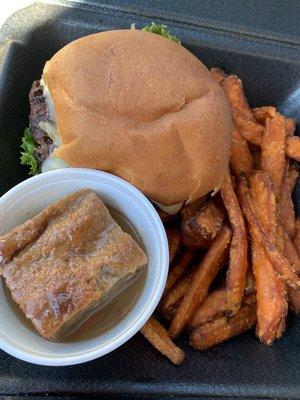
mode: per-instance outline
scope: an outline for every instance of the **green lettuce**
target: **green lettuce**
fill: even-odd
[[[181,44],[180,40],[175,36],[171,34],[167,26],[167,25],[162,24],[158,24],[154,22],[150,22],[152,23],[142,28],[142,31],[151,32],[165,37],[177,43]],[[132,24],[131,28],[134,29],[135,29],[135,24]]]
[[[36,159],[34,155],[35,152],[37,148],[37,144],[28,128],[26,128],[24,132],[24,135],[22,139],[21,150],[22,148],[20,160],[22,165],[26,165],[30,167],[29,175],[34,175],[38,174],[39,170],[39,167]]]

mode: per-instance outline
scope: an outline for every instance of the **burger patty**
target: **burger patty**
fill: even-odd
[[[39,80],[33,82],[29,95],[30,106],[29,125],[29,129],[33,137],[38,144],[37,149],[35,153],[36,158],[40,166],[43,162],[53,150],[53,141],[49,137],[47,133],[39,126],[40,122],[45,122],[49,120],[49,111],[45,96],[44,97],[43,88],[41,85]]]

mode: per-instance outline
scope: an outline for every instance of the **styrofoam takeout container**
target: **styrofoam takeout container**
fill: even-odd
[[[74,168],[68,168],[38,175],[23,182],[14,187],[0,198],[0,235],[35,215],[47,206],[66,195],[83,188],[88,188],[96,192],[106,204],[121,212],[130,222],[136,230],[144,245],[148,258],[148,266],[146,282],[139,298],[133,307],[128,313],[116,326],[98,337],[78,342],[62,343],[49,342],[34,331],[29,329],[19,321],[7,300],[1,284],[0,291],[0,347],[9,354],[26,361],[42,365],[63,366],[85,362],[107,354],[129,340],[144,324],[157,306],[165,285],[168,269],[168,243],[163,225],[153,206],[141,192],[125,181],[110,174],[94,170]]]

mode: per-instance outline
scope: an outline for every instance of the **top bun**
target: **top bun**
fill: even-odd
[[[230,109],[224,92],[214,80],[208,69],[192,54],[182,46],[162,36],[137,30],[118,30],[94,34],[78,39],[64,47],[46,63],[43,73],[44,80],[53,98],[58,132],[61,138],[61,146],[55,150],[55,156],[75,167],[85,167],[108,171],[130,182],[152,200],[166,206],[197,199],[211,191],[217,191],[223,183],[229,161],[232,123]]]

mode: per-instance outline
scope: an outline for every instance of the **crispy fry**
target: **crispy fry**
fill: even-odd
[[[159,310],[160,315],[166,320],[170,322],[173,318],[177,311],[180,303],[180,300],[179,302],[171,306],[166,310],[162,311],[163,310]]]
[[[261,148],[250,144],[248,144],[251,154],[255,170],[260,170],[261,168]]]
[[[147,322],[141,329],[140,331],[145,338],[160,352],[167,357],[168,357],[171,362],[177,365],[181,364],[184,360],[185,356],[184,352],[174,344],[168,335],[168,333],[164,327],[152,316]]]
[[[246,277],[246,284],[245,291],[245,295],[249,295],[255,293],[256,291],[256,284],[254,275],[252,270],[248,269]]]
[[[286,135],[289,136],[293,136],[296,128],[296,123],[295,119],[290,118],[286,118]]]
[[[244,138],[249,144],[257,146],[262,146],[262,140],[265,130],[263,126],[258,123],[253,118],[249,117],[238,110],[232,109],[234,120],[239,131]],[[300,138],[297,136],[286,137],[286,143],[285,152],[286,156],[296,160],[296,161],[300,162]],[[285,129],[288,135],[288,128]]]
[[[217,205],[215,199],[211,199],[207,202],[204,205],[188,218],[182,217],[182,225],[183,239],[189,242],[196,242],[200,239],[209,240],[213,239],[218,233],[223,225],[224,215],[220,208]]]
[[[296,229],[295,213],[294,206],[291,195],[293,189],[289,184],[293,185],[293,182],[290,183],[289,176],[290,174],[289,163],[287,160],[286,170],[284,178],[282,185],[281,192],[278,204],[279,215],[282,224],[285,229],[290,237],[291,238],[295,237]]]
[[[297,251],[297,252],[300,258],[300,218],[297,218],[296,221],[296,233],[293,242]]]
[[[235,125],[232,132],[232,145],[231,150],[230,165],[231,169],[235,176],[239,176],[241,174],[249,175],[254,169],[252,156],[251,155],[247,142],[241,135]]]
[[[278,119],[279,113],[276,113],[276,109],[270,106],[257,108],[252,111],[249,106],[243,91],[242,83],[238,77],[229,74],[222,82],[222,85],[226,93],[231,106],[234,120],[239,131],[244,138],[250,143],[257,146],[261,146],[265,130],[262,124],[267,123],[266,119]],[[286,155],[300,162],[300,138],[296,137],[287,137]],[[295,120],[288,118],[285,125],[286,135],[291,136],[293,135],[295,128]]]
[[[274,270],[272,265],[265,255],[259,244],[253,241],[252,246],[252,264],[255,277],[257,293],[257,313],[258,323],[256,333],[260,340],[264,343],[268,345],[272,344],[281,328],[281,321],[285,319],[287,312],[287,303],[283,283]]]
[[[300,273],[300,259],[297,252],[296,248],[286,230],[284,228],[283,231],[284,249],[283,253],[286,258],[298,274]]]
[[[250,108],[244,93],[242,81],[238,77],[234,75],[230,75],[225,77],[222,83],[223,88],[228,98],[230,104],[232,108],[238,110],[249,117],[253,117],[252,111]]]
[[[190,203],[184,205],[181,211],[181,216],[183,220],[187,220],[191,217],[195,215],[195,213],[201,209],[205,203],[206,201],[206,196],[203,197],[198,199]]]
[[[193,317],[187,326],[187,330],[191,330],[199,325],[200,325],[225,314],[227,308],[226,293],[226,289],[217,289],[209,294],[197,310]]]
[[[278,222],[277,217],[277,206],[273,183],[269,175],[261,171],[256,171],[250,178],[250,186],[251,196],[255,199],[253,203],[256,213],[259,219],[261,224],[267,231],[271,239],[282,251],[284,247],[282,227]]]
[[[179,230],[174,227],[168,227],[167,229],[166,227],[166,232],[168,241],[169,249],[169,264],[171,264],[180,251],[181,245],[181,236]]]
[[[296,314],[300,314],[300,291],[290,288],[287,288],[288,297],[289,303],[289,305],[292,311]]]
[[[258,122],[263,125],[265,125],[266,119],[269,118],[275,118],[276,116],[276,108],[272,106],[264,106],[262,107],[254,108],[253,111],[254,116],[257,121]],[[294,119],[290,118],[285,118],[286,122],[286,135],[291,137],[294,133],[296,125],[296,121]]]
[[[286,155],[291,158],[295,159],[296,161],[300,162],[300,137],[297,136],[287,137],[286,150]]]
[[[258,123],[254,118],[243,113],[237,109],[232,109],[233,118],[238,129],[241,134],[247,142],[253,145],[260,146],[262,142],[262,138],[265,130],[263,126]]]
[[[255,171],[249,179],[251,196],[254,200],[253,202],[253,206],[260,222],[267,231],[273,241],[276,241],[277,227],[277,208],[273,182],[268,174],[261,171]]]
[[[189,330],[196,326],[200,325],[200,322],[203,323],[220,316],[225,315],[226,311],[227,302],[226,301],[226,288],[219,288],[212,292],[207,296],[203,302],[199,307],[191,321],[187,326],[187,330]],[[163,317],[169,321],[171,321],[178,309],[180,302],[177,302],[177,304],[169,308],[167,312],[163,313]],[[253,294],[252,289],[243,300],[243,304],[249,298],[248,294]]]
[[[292,311],[296,314],[300,314],[300,291],[298,291],[292,288],[287,287],[287,290],[289,305]],[[299,259],[300,255],[300,219],[296,219],[296,232],[293,243],[294,247],[292,251],[292,253],[295,249],[298,256]],[[297,172],[297,178],[298,176],[298,170]],[[290,249],[289,252],[291,252]],[[299,270],[298,273],[299,275]]]
[[[277,113],[275,117],[271,119],[267,118],[266,123],[266,127],[265,132],[263,136],[262,143],[261,166],[262,170],[268,174],[271,178],[273,182],[275,194],[277,199],[279,200],[286,166],[285,153],[286,130],[285,132],[285,119],[281,115]]]
[[[267,118],[274,118],[276,114],[276,108],[272,106],[261,106],[263,107],[258,107],[253,109],[253,114],[258,123],[264,125]]]
[[[226,76],[226,74],[222,69],[218,68],[211,68],[210,71],[212,73],[213,77],[217,83],[221,84],[223,80]]]
[[[169,273],[166,284],[165,288],[164,293],[166,293],[171,289],[172,289],[177,282],[180,277],[181,277],[190,265],[196,255],[196,250],[191,248],[188,248],[183,250],[183,251],[178,258]]]
[[[201,249],[207,249],[211,246],[212,240],[208,240],[201,237],[200,237],[196,240],[189,239],[184,236],[183,236],[182,240],[184,245],[187,247]]]
[[[226,285],[227,297],[227,313],[229,317],[236,314],[240,308],[245,289],[246,279],[246,275],[248,267],[248,241],[245,223],[236,195],[234,191],[230,174],[229,172],[221,189],[221,195],[228,214],[233,234],[230,247],[229,260],[229,265],[227,273]]]
[[[193,277],[193,279],[180,304],[179,308],[172,321],[169,332],[171,337],[174,338],[179,335],[193,316],[195,312],[206,296],[210,286],[219,271],[223,267],[231,237],[231,231],[228,227],[224,226],[221,231],[215,239],[212,245],[207,252],[204,258],[197,268]]]
[[[290,190],[291,195],[292,194],[294,190],[298,180],[299,174],[298,166],[296,166],[293,164],[292,163],[289,167],[289,172],[288,170],[287,178]]]
[[[196,349],[201,350],[205,350],[212,347],[237,335],[251,328],[256,322],[256,303],[242,306],[238,314],[229,319],[225,317],[222,317],[211,321],[199,326],[192,331],[190,335],[190,345]]]
[[[239,186],[239,196],[245,216],[251,229],[251,235],[253,240],[260,244],[267,257],[275,269],[286,283],[292,287],[299,290],[300,288],[300,280],[292,267],[283,255],[278,249],[275,243],[271,240],[267,231],[262,227],[258,217],[253,207],[251,197],[246,183],[244,179],[241,179]]]
[[[175,286],[168,292],[166,293],[165,297],[164,297],[160,307],[160,310],[163,316],[169,314],[170,310],[171,309],[179,303],[183,297],[187,289],[190,285],[192,281],[193,277],[193,273],[191,272],[179,280]]]

